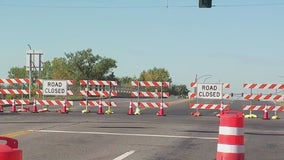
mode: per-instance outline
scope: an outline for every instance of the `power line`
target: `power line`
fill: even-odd
[[[212,5],[215,7],[258,7],[273,6],[283,6],[284,4],[284,3],[253,3],[251,4],[233,4],[229,5],[231,4],[225,5],[220,4],[222,5]]]
[[[172,3],[171,4],[169,0],[165,0],[165,4],[159,4],[137,5],[133,5],[121,4],[113,5],[110,1],[110,4],[106,5],[107,4],[103,5],[82,6],[62,5],[55,5],[35,4],[25,4],[5,3],[1,3],[0,1],[0,7],[7,7],[11,8],[15,7],[22,8],[41,8],[68,9],[115,9],[134,8],[132,9],[139,8],[188,8],[198,8],[197,4],[192,5],[190,4],[184,4],[176,5]],[[280,2],[260,3],[249,3],[229,4],[214,4],[214,0],[213,2],[213,6],[211,7],[218,8],[237,7],[257,7],[276,6],[284,6],[284,2]]]

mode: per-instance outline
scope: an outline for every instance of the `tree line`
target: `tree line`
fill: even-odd
[[[121,77],[116,77],[113,71],[113,69],[117,68],[117,64],[116,60],[107,57],[103,57],[99,55],[94,55],[92,49],[88,49],[84,50],[73,52],[65,53],[65,57],[57,57],[50,61],[45,61],[41,72],[36,71],[32,72],[33,81],[39,78],[42,79],[73,80],[79,83],[79,80],[113,80],[118,81],[119,85],[126,87],[131,87],[131,82],[136,80],[141,81],[161,81],[172,82],[172,80],[169,73],[166,69],[154,67],[154,68],[142,71],[138,77],[131,77],[127,76]],[[24,65],[24,67],[12,67],[8,72],[8,78],[25,78],[29,77],[29,73]],[[171,87],[167,89],[170,93],[172,95],[186,96],[188,92],[186,85],[181,84],[179,85],[171,84]],[[75,87],[80,84],[74,84]],[[153,89],[159,89],[158,87]]]

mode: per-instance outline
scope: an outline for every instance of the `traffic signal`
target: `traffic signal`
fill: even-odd
[[[211,8],[212,6],[212,0],[199,0],[199,8]]]

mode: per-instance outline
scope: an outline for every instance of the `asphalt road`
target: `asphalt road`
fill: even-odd
[[[201,110],[203,116],[197,117],[190,117],[189,100],[183,100],[171,99],[171,108],[165,109],[166,116],[156,116],[157,109],[144,109],[139,116],[127,115],[127,111],[129,106],[129,99],[114,99],[119,103],[119,107],[113,108],[114,114],[108,115],[96,115],[96,108],[90,108],[93,112],[86,114],[81,113],[82,107],[76,106],[67,114],[62,114],[54,112],[38,113],[11,113],[7,111],[0,113],[0,135],[13,137],[19,141],[19,148],[23,150],[23,160],[50,160],[54,159],[63,160],[170,160],[213,160],[216,156],[219,119],[214,116],[214,110]],[[246,160],[283,160],[284,156],[284,136],[283,119],[277,120],[264,120],[259,118],[255,119],[245,119],[245,154]],[[240,110],[242,101],[228,101],[224,103],[232,103],[232,109]],[[284,117],[283,113],[279,113],[280,118]],[[255,113],[260,115],[261,118],[261,113]]]

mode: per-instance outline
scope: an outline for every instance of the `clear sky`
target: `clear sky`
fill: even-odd
[[[234,92],[242,91],[242,83],[284,83],[284,0],[213,0],[214,7],[210,9],[198,9],[198,0],[24,0],[0,0],[0,41],[1,62],[0,78],[6,78],[11,67],[23,67],[26,63],[26,52],[30,43],[32,49],[44,51],[43,60],[51,60],[56,57],[64,57],[64,53],[74,52],[84,49],[91,48],[95,54],[115,59],[119,68],[114,70],[115,76],[138,76],[143,71],[154,67],[163,68],[169,71],[174,84],[185,84],[189,86],[197,74],[201,82],[213,83],[218,82],[230,83]],[[202,77],[202,75],[212,75],[211,78]]]

